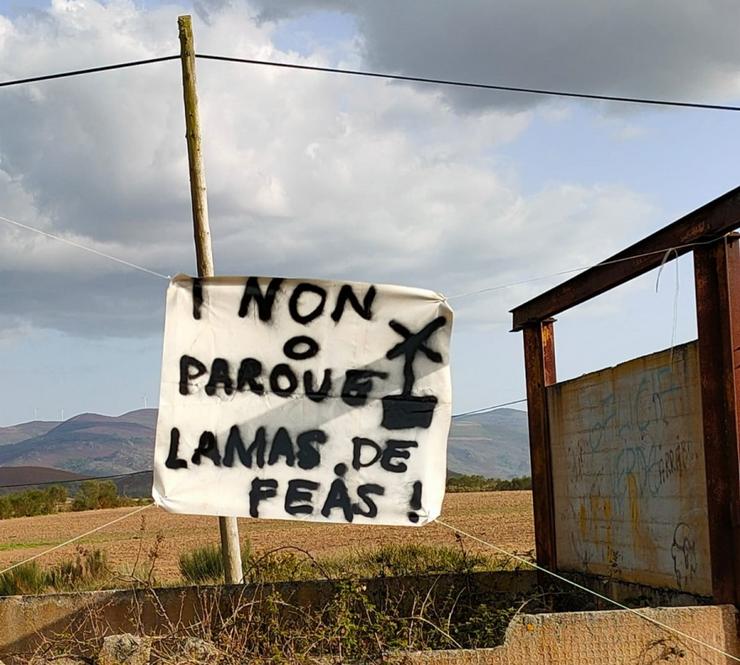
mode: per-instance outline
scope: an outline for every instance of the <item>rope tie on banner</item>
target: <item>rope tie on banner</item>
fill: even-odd
[[[740,657],[736,656],[717,647],[654,618],[640,611],[623,604],[600,593],[541,566],[536,563],[462,530],[437,518],[434,522],[460,535],[475,541],[525,565],[535,569],[591,595],[632,614],[668,632],[683,638],[721,655],[735,662],[740,663]]]

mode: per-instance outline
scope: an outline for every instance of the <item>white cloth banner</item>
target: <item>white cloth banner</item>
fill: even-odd
[[[168,287],[160,400],[155,449],[153,498],[157,504],[172,512],[184,513],[370,524],[423,525],[440,514],[446,478],[446,447],[451,415],[449,352],[452,312],[443,297],[431,291],[383,285],[254,277],[191,278],[179,274]]]

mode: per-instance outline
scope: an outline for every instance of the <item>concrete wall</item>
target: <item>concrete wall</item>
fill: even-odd
[[[409,654],[403,662],[409,665],[655,665],[666,663],[679,663],[683,665],[728,665],[735,661],[695,642],[661,629],[644,619],[626,611],[606,611],[529,615],[518,615],[509,626],[503,646],[489,649],[421,652]],[[737,629],[737,611],[731,606],[677,608],[651,608],[640,610],[645,616],[670,626],[736,657],[740,654]]]
[[[235,606],[253,602],[257,603],[275,594],[279,595],[287,607],[301,608],[308,612],[322,609],[337,593],[337,583],[327,580],[318,580],[258,585],[247,585],[159,588],[152,590],[123,590],[0,597],[0,657],[7,663],[28,662],[24,656],[33,651],[45,638],[73,633],[82,640],[90,638],[103,630],[106,634],[143,632],[148,635],[171,634],[173,624],[183,629],[198,624],[216,607],[223,618],[229,616]],[[520,603],[522,598],[541,594],[537,589],[537,577],[533,570],[401,577],[380,577],[364,580],[365,592],[372,602],[381,608],[383,599],[390,596],[401,599],[407,591],[406,601],[411,603],[415,597],[427,598],[432,604],[436,595],[442,598],[454,598],[465,592],[468,602],[484,602],[493,608],[500,602],[506,607]],[[8,658],[15,653],[20,660]],[[412,606],[403,611],[413,613]],[[667,598],[656,599],[661,602],[671,600]]]
[[[677,589],[700,595],[711,595],[711,578],[707,524],[706,491],[697,342],[647,356],[547,388],[551,429],[558,568],[589,573],[649,585]]]
[[[256,594],[277,592],[294,606],[322,606],[335,590],[329,581],[274,584],[266,587],[217,587],[156,589],[156,597],[152,592],[112,591],[0,598],[0,657],[9,665],[29,663],[27,655],[43,638],[73,630],[83,639],[88,627],[91,634],[98,634],[103,626],[106,634],[129,632],[148,635],[169,634],[173,622],[187,635],[188,627],[202,621],[204,608],[249,600]],[[389,654],[388,661],[410,665],[469,665],[474,663],[492,665],[651,665],[672,661],[684,665],[717,665],[732,662],[718,653],[659,627],[645,619],[626,611],[518,614],[508,626],[502,645],[491,649],[435,651]],[[368,592],[380,595],[404,585],[413,585],[421,592],[446,594],[458,587],[488,595],[491,599],[538,594],[536,575],[519,571],[419,578],[378,578],[368,581]],[[736,656],[740,656],[737,625],[737,611],[732,606],[705,606],[701,607],[647,608],[638,610],[646,616]],[[328,657],[325,663],[336,662]]]

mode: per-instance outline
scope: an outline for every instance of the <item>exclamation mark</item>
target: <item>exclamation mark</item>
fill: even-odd
[[[410,522],[415,523],[419,522],[419,515],[415,511],[421,509],[422,485],[421,481],[415,481],[413,484],[413,490],[410,502],[410,507],[411,509],[408,513],[408,518]]]

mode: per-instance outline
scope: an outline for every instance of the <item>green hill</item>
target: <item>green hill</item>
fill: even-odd
[[[61,423],[48,423],[51,427],[24,440],[0,445],[0,467],[32,466],[66,470],[83,475],[111,475],[151,469],[153,453],[153,444],[157,413],[156,409],[142,409],[114,417],[92,414],[82,414]],[[527,415],[524,411],[502,408],[495,411],[453,419],[448,445],[448,472],[506,479],[530,474],[527,435]],[[149,483],[148,477],[143,476],[120,482],[122,486],[127,483],[138,490]],[[22,431],[34,423],[25,423],[4,430]]]

